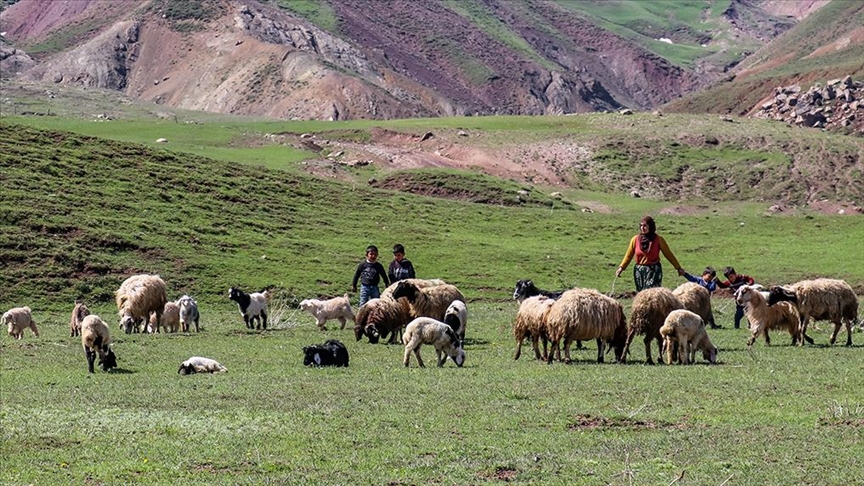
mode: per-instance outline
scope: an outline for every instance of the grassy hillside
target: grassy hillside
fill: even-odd
[[[675,215],[661,216],[680,204],[566,190],[564,203],[548,199],[548,190],[528,187],[533,203],[522,207],[466,202],[490,200],[490,195],[514,194],[524,186],[452,171],[417,177],[430,186],[462,188],[462,200],[444,200],[371,188],[356,182],[327,182],[290,169],[273,170],[257,165],[239,165],[156,148],[4,123],[1,142],[0,255],[4,263],[1,303],[5,307],[27,304],[40,309],[66,309],[76,297],[105,304],[124,277],[137,272],[158,273],[167,279],[172,297],[188,292],[206,301],[224,301],[224,290],[232,284],[246,288],[275,287],[292,301],[313,296],[340,295],[349,289],[351,276],[367,244],[378,244],[386,261],[388,246],[403,242],[422,277],[442,277],[459,285],[470,298],[506,299],[516,279],[530,277],[545,287],[589,286],[608,291],[613,284],[612,274],[642,213],[659,214],[661,232],[668,236],[685,267],[695,272],[705,265],[735,265],[769,283],[820,275],[844,278],[861,287],[864,271],[846,264],[845,256],[864,236],[858,217],[813,216],[803,212],[794,217],[765,216],[765,205],[734,203],[697,204]],[[608,214],[580,212],[577,208],[592,200],[616,208]],[[806,230],[819,253],[810,257],[813,248],[788,241],[787,236]],[[629,289],[630,281],[618,282],[618,292]]]

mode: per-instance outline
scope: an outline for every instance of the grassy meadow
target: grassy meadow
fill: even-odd
[[[628,365],[595,364],[596,344],[575,353],[576,363],[546,365],[532,360],[530,349],[516,362],[510,331],[517,307],[510,297],[516,280],[530,277],[542,288],[590,287],[625,299],[634,289],[629,269],[619,280],[613,275],[641,215],[650,213],[684,267],[696,274],[706,265],[731,266],[767,285],[821,276],[845,279],[862,294],[864,267],[857,263],[864,232],[861,216],[826,215],[801,209],[769,215],[765,201],[637,199],[612,192],[569,189],[561,202],[548,197],[552,190],[459,171],[437,171],[427,176],[437,184],[462,185],[467,196],[528,190],[530,203],[519,206],[438,199],[370,188],[367,178],[389,176],[367,168],[343,168],[344,178],[331,181],[304,174],[301,161],[319,156],[286,146],[249,146],[236,142],[266,133],[324,131],[332,124],[218,120],[191,123],[139,120],[106,123],[47,117],[7,117],[0,121],[0,297],[1,308],[30,305],[42,336],[0,340],[0,483],[7,484],[617,484],[855,484],[864,482],[862,432],[864,425],[864,335],[856,331],[851,348],[827,346],[829,324],[818,322],[814,346],[792,347],[786,334],[773,333],[770,348],[761,340],[747,350],[747,329],[732,330],[732,301],[718,296],[713,303],[723,329],[709,332],[719,351],[719,366],[645,366],[642,340],[634,341]],[[442,278],[458,286],[470,301],[465,368],[403,368],[401,347],[355,342],[350,330],[317,331],[312,317],[295,309],[300,299],[344,294],[366,244],[378,244],[384,265],[393,242],[403,243],[421,278]],[[201,304],[203,331],[197,334],[113,335],[120,369],[88,375],[79,339],[68,337],[68,317],[75,299],[81,298],[117,330],[112,294],[124,277],[137,272],[157,273],[167,281],[170,299],[191,293]],[[468,129],[482,133],[483,144],[609,135],[614,129],[587,118],[490,118],[377,122],[409,131]],[[226,289],[233,284],[248,290],[273,288],[273,323],[269,331],[246,331]],[[348,369],[304,369],[301,347],[330,338],[345,341],[352,358]],[[746,127],[691,116],[685,124],[700,135],[765,127],[767,138],[783,139],[787,129],[758,123]],[[215,358],[229,368],[228,374],[179,376],[178,363],[195,354]],[[682,130],[672,115],[653,125],[654,135]],[[730,163],[729,171],[748,169],[749,155]],[[667,264],[666,287],[683,283]],[[644,117],[627,120],[633,137]],[[818,133],[819,143],[847,141]],[[423,347],[426,364],[433,363],[434,350]],[[171,147],[152,143],[167,133]],[[346,125],[367,129],[373,121]],[[583,212],[591,204],[607,211]]]

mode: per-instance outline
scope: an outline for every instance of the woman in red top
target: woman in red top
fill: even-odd
[[[656,233],[656,226],[652,217],[646,215],[640,222],[640,233],[634,236],[631,240],[626,253],[616,272],[616,277],[619,277],[635,255],[634,278],[637,292],[647,288],[662,286],[662,268],[659,257],[661,252],[677,271],[679,275],[683,275],[684,271],[663,238]]]

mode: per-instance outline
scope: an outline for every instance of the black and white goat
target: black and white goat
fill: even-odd
[[[349,367],[349,355],[346,347],[338,340],[326,340],[323,344],[318,344],[307,346],[303,348],[304,356],[304,366],[324,366]]]
[[[267,329],[267,318],[268,310],[267,301],[269,296],[267,290],[248,294],[237,288],[231,287],[228,295],[229,299],[234,301],[238,304],[240,312],[245,324],[248,329]],[[253,328],[253,322],[258,321]]]

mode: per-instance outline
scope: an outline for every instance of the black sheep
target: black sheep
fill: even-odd
[[[343,343],[338,340],[329,340],[321,344],[314,344],[303,348],[304,356],[304,366],[324,366],[349,367],[349,355],[347,350]]]

